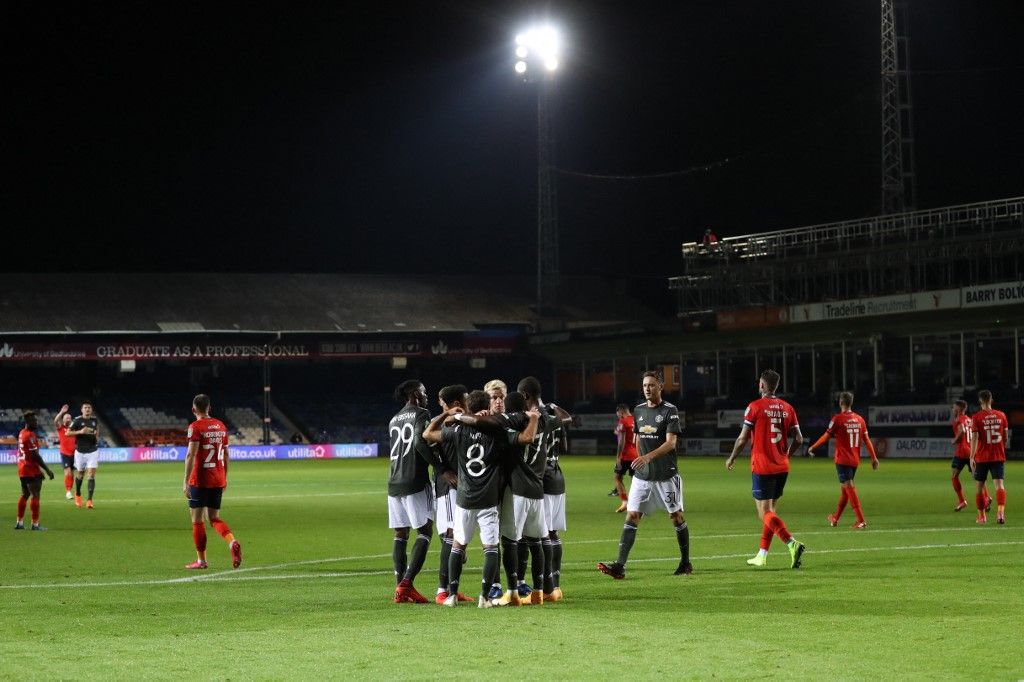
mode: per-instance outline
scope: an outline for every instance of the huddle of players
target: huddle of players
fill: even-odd
[[[394,529],[393,562],[397,585],[394,595],[395,603],[428,603],[413,584],[424,563],[431,539],[436,508],[437,530],[442,542],[436,603],[454,607],[459,601],[474,601],[459,591],[467,546],[479,530],[483,549],[483,569],[478,606],[536,604],[563,599],[560,586],[561,542],[558,533],[565,529],[565,489],[558,458],[565,446],[564,425],[571,417],[555,405],[544,405],[540,384],[534,377],[523,378],[514,393],[508,393],[505,384],[497,380],[488,383],[484,390],[469,391],[462,385],[447,386],[439,392],[438,400],[442,413],[430,419],[426,389],[420,381],[406,381],[396,389],[395,398],[406,403],[389,423],[390,459],[388,490],[389,526]],[[406,551],[411,528],[417,531],[411,554]],[[500,567],[504,566],[508,589],[501,590]],[[529,562],[533,586],[524,578]],[[428,466],[434,469],[434,484],[430,484]]]

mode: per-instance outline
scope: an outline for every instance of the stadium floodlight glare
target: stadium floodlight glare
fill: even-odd
[[[560,31],[549,23],[518,33],[515,38],[516,47],[515,54],[520,61],[515,62],[515,71],[520,74],[525,74],[531,62],[538,68],[542,66],[545,71],[552,72],[559,68],[562,49],[562,39]]]

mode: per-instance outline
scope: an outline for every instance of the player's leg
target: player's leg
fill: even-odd
[[[840,477],[841,484],[845,490],[849,503],[855,514],[856,520],[853,526],[856,529],[863,529],[867,527],[859,498],[854,481],[857,469],[856,467],[848,466],[843,466]]]
[[[500,562],[498,546],[499,542],[499,517],[497,507],[479,510],[476,515],[480,533],[484,556],[481,585],[481,591],[478,606],[483,609],[494,605],[490,596],[494,583],[494,576],[500,574]]]
[[[806,547],[792,536],[782,518],[776,514],[777,503],[783,494],[788,474],[782,473],[768,476],[763,488],[771,497],[761,500],[757,500],[759,515],[766,526],[786,544],[791,556],[791,568],[799,568],[801,564],[801,559]]]
[[[504,493],[499,511],[499,530],[501,549],[501,561],[505,571],[507,583],[507,589],[500,598],[499,605],[519,605],[517,589],[520,575],[519,570],[519,562],[518,540],[521,536],[516,516],[520,512],[516,504],[516,497],[512,493],[510,488],[506,488]],[[514,599],[512,592],[516,593]]]
[[[404,571],[398,584],[407,601],[418,603],[430,602],[416,590],[413,584],[416,577],[422,569],[428,551],[433,530],[434,506],[434,497],[432,487],[428,484],[421,492],[401,497],[401,501],[405,508],[410,527],[417,529],[416,539],[413,544],[410,560]]]
[[[629,554],[635,541],[642,513],[647,507],[652,494],[652,489],[649,481],[633,478],[628,495],[626,518],[620,538],[618,556],[615,562],[598,564],[598,570],[617,579],[625,578],[625,570]]]
[[[39,525],[40,513],[41,492],[43,480],[41,475],[32,479],[29,484],[29,492],[31,497],[29,506],[31,515],[31,530],[45,530]]]
[[[27,477],[20,477],[21,493],[17,505],[17,509],[15,530],[24,529],[24,514],[31,496],[31,492]]]
[[[550,590],[545,589],[545,597],[557,601],[561,599],[560,580],[563,551],[562,542],[559,533],[567,529],[566,522],[565,505],[566,497],[564,493],[557,495],[552,495],[549,507],[551,513],[545,513],[548,529],[548,538],[551,549],[551,564],[550,569],[547,573],[550,583]]]
[[[680,552],[680,562],[674,573],[676,575],[689,575],[694,571],[690,559],[690,544],[689,529],[684,514],[684,502],[683,485],[681,476],[677,474],[667,481],[658,482],[657,489],[662,504],[665,508],[675,529],[677,542]]]
[[[839,520],[849,500],[847,484],[846,467],[836,464],[836,470],[840,488],[840,495],[835,512],[827,517],[829,524],[833,527],[837,526]]]
[[[992,471],[993,481],[996,491],[997,515],[997,524],[1005,524],[1005,511],[1006,495],[1004,478],[1005,466],[1005,462],[992,462]]]
[[[624,484],[624,463],[620,463],[614,470],[614,478],[616,489],[618,493],[620,501],[620,504],[616,510],[617,513],[626,512],[626,504],[628,497]]]
[[[71,456],[60,454],[61,458],[64,475],[64,482],[66,499],[73,499],[73,495],[71,491],[74,479],[74,455],[69,455]]]
[[[197,556],[196,561],[184,567],[188,569],[203,569],[207,568],[206,554],[207,538],[205,524],[206,509],[202,504],[198,487],[189,486],[189,504],[193,538]]]
[[[436,524],[441,546],[439,555],[438,586],[435,601],[441,604],[447,597],[448,575],[448,566],[452,545],[452,528],[453,522],[452,511],[453,500],[446,494],[435,498],[436,518]]]
[[[389,526],[393,531],[393,546],[392,550],[393,572],[397,586],[402,579],[407,568],[407,544],[409,531],[412,525],[408,515],[406,507],[402,503],[401,496],[392,496],[388,495]],[[398,601],[398,596],[396,592],[396,601]]]
[[[94,507],[93,502],[96,480],[95,480],[98,461],[98,453],[90,453],[90,460],[87,466],[86,476],[87,478],[87,496],[86,508],[91,509]]]
[[[455,606],[458,601],[458,589],[461,578],[465,548],[472,539],[476,529],[477,522],[475,510],[466,510],[456,506],[453,514],[454,520],[452,548],[450,554],[448,570],[449,580],[447,588],[448,596],[444,602],[445,606]]]
[[[242,552],[241,545],[234,535],[229,526],[219,515],[224,488],[208,488],[202,490],[205,497],[204,501],[211,527],[222,537],[227,544],[232,560],[232,568],[238,568],[242,562]]]
[[[82,506],[81,490],[85,472],[85,455],[76,450],[74,456],[75,478],[75,503],[78,508]]]
[[[976,484],[976,490],[975,501],[978,512],[976,523],[983,524],[987,522],[986,509],[990,503],[987,496],[986,483],[989,470],[988,463],[976,462],[973,474]]]
[[[966,463],[965,461],[954,456],[951,462],[951,483],[959,501],[953,511],[958,512],[967,507],[967,502],[963,493],[963,488],[960,479],[960,474]]]

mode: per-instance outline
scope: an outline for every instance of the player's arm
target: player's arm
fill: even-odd
[[[225,478],[225,482],[227,475],[228,471],[229,455],[229,448],[226,443],[223,447],[224,470]]]
[[[190,441],[188,447],[185,460],[185,469],[183,483],[183,492],[187,498],[188,496],[188,481],[195,465],[195,462],[199,447],[199,443],[196,441]]]
[[[450,417],[458,411],[462,411],[458,408],[453,408],[445,412],[442,412],[430,421],[422,433],[422,437],[427,443],[438,444],[442,442],[442,433],[441,429],[446,419]]]
[[[790,429],[789,434],[791,438],[787,454],[787,457],[792,457],[793,455],[803,443],[804,439],[798,424],[794,424]]]
[[[727,469],[732,470],[734,466],[734,463],[739,454],[751,439],[751,427],[745,423],[741,430],[741,431],[734,444],[733,450],[726,461],[726,465]]]
[[[631,467],[636,470],[645,466],[651,461],[667,454],[675,450],[677,439],[677,434],[673,432],[667,432],[665,435],[665,442],[655,449],[645,455],[639,456],[631,462]]]
[[[573,418],[571,414],[556,404],[552,403],[547,403],[555,412],[555,416],[560,420],[563,425],[571,425]]]
[[[526,428],[518,434],[517,440],[517,444],[522,445],[527,445],[533,442],[536,437],[537,426],[538,426],[540,414],[537,410],[529,410],[526,414],[528,418],[528,422]]]
[[[955,434],[951,441],[951,443],[955,445],[965,435],[965,431],[962,423],[957,423]]]
[[[69,410],[69,405],[65,403],[61,408],[57,415],[53,418],[54,426],[59,428],[63,417]]]
[[[43,459],[38,448],[30,451],[31,457],[41,469],[45,471],[49,479],[53,481],[54,475]]]
[[[873,470],[877,470],[879,463],[876,451],[867,431],[866,429],[864,432],[864,442],[869,454],[870,454]]]
[[[814,444],[812,444],[808,450],[808,456],[813,458],[815,456],[814,451],[818,448],[824,445],[828,440],[830,436],[830,432],[826,431]]]
[[[616,468],[620,467],[625,443],[625,437],[621,423],[619,423],[616,428],[617,444],[616,457],[615,464]]]
[[[971,471],[974,472],[975,468],[976,456],[980,440],[980,433],[974,428],[974,424],[972,421],[972,432],[974,433],[974,437],[970,439],[970,451],[969,466]]]
[[[418,434],[414,433],[414,437],[415,449],[418,455],[428,464],[436,468],[440,468],[443,463],[435,448],[423,438],[424,425],[426,418],[416,419],[415,427],[419,432]]]
[[[461,424],[474,428],[492,437],[499,437],[506,431],[507,425],[502,423],[491,415],[471,415],[463,413],[454,414],[454,419]]]

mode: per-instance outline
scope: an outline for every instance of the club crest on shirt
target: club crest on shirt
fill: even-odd
[[[660,423],[663,421],[664,417],[663,415],[657,415],[655,421],[657,422],[655,423]]]

